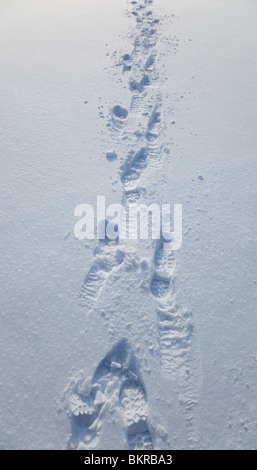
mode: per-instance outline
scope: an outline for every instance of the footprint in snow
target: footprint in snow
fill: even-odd
[[[64,393],[65,402],[71,418],[71,437],[67,448],[80,450],[85,449],[96,449],[100,441],[102,430],[106,412],[113,405],[120,406],[124,417],[124,427],[126,431],[129,449],[153,449],[152,437],[147,422],[147,401],[144,387],[138,376],[137,367],[132,353],[127,340],[123,339],[113,347],[99,363],[91,380],[85,379],[83,372],[72,378]]]

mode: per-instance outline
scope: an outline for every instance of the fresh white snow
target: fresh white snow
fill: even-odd
[[[1,124],[1,262],[0,449],[255,449],[257,434],[257,373],[256,310],[257,290],[256,181],[257,159],[256,23],[257,7],[255,0],[160,0],[131,2],[127,0],[0,0]],[[121,204],[125,207],[132,201],[183,206],[183,243],[179,251],[166,251],[163,240],[114,241],[78,240],[74,235],[74,209],[81,203],[91,204],[96,211],[97,196],[105,196],[107,204]]]

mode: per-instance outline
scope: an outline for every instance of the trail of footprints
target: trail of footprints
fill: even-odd
[[[120,415],[123,421],[123,426],[126,436],[128,449],[135,450],[142,450],[153,449],[153,440],[148,422],[148,409],[146,393],[142,382],[139,376],[135,359],[126,340],[121,340],[105,357],[99,364],[91,380],[84,379],[83,373],[79,373],[77,377],[73,377],[67,387],[64,394],[65,401],[71,420],[71,435],[68,448],[73,449],[96,449],[100,441],[103,425],[103,421],[106,417],[109,410],[113,407],[120,410]],[[114,441],[111,445],[116,448]]]
[[[190,446],[194,447],[197,441],[195,434],[194,424],[192,410],[198,404],[197,393],[189,364],[190,357],[192,352],[192,347],[194,331],[191,313],[179,305],[176,300],[176,296],[174,292],[174,284],[175,260],[174,253],[170,250],[168,242],[162,241],[157,243],[154,259],[154,270],[150,288],[152,295],[157,299],[157,318],[159,337],[159,347],[161,367],[162,372],[176,383],[179,395],[179,399],[184,417],[188,436],[188,441]]]
[[[157,52],[152,50],[157,40],[157,27],[160,20],[153,18],[152,11],[146,9],[152,2],[148,0],[144,2],[132,2],[133,11],[139,32],[134,41],[134,48],[131,54],[122,55],[123,67],[123,72],[130,72],[129,87],[132,94],[130,112],[119,104],[115,105],[112,109],[109,123],[116,136],[120,136],[121,141],[125,136],[131,140],[132,136],[136,136],[136,147],[138,146],[137,137],[139,141],[139,147],[130,150],[120,168],[120,177],[124,191],[122,203],[126,210],[130,204],[131,210],[140,203],[141,194],[138,187],[140,177],[148,164],[157,167],[161,165],[161,150],[159,142],[159,136],[161,129],[161,116],[162,98],[158,86],[158,74],[156,64]],[[88,313],[92,310],[93,306],[112,271],[121,265],[126,254],[117,248],[117,244],[107,240],[102,242],[97,251],[94,262],[86,276],[82,284],[79,295],[79,303]],[[130,231],[126,230],[127,236],[135,239],[136,235],[132,226]],[[125,210],[126,218],[121,222],[127,226],[129,213]],[[149,89],[156,89],[151,97],[147,96]],[[145,129],[141,129],[143,118],[147,119]],[[134,120],[136,114],[139,120]],[[149,105],[149,101],[155,103]]]
[[[140,202],[141,194],[138,181],[148,165],[157,169],[161,167],[162,159],[162,150],[160,139],[162,128],[162,96],[160,90],[160,80],[157,67],[157,54],[155,50],[159,20],[153,17],[152,11],[147,9],[154,1],[146,0],[143,2],[131,1],[139,33],[135,38],[133,51],[122,55],[123,74],[129,74],[128,85],[132,95],[129,111],[118,104],[112,108],[108,125],[115,139],[131,141],[133,145],[120,166],[120,177],[124,192],[122,203],[125,208],[133,203],[136,207]],[[101,436],[103,421],[109,408],[116,405],[121,411],[129,449],[153,449],[153,438],[149,429],[146,392],[139,377],[135,361],[126,340],[122,340],[100,363],[90,383],[80,374],[71,381],[65,392],[66,401],[71,417],[72,428],[69,449],[96,449]],[[178,305],[174,291],[174,274],[176,266],[174,254],[169,248],[169,243],[161,239],[156,245],[150,291],[157,302],[157,315],[161,368],[163,373],[184,385],[181,402],[188,428],[192,427],[191,410],[196,403],[188,391],[189,384],[187,363],[193,336],[193,331],[191,314]],[[125,251],[119,248],[119,240],[115,242],[106,240],[101,242],[95,255],[95,259],[81,287],[78,302],[90,313],[109,275],[123,263],[125,258]]]

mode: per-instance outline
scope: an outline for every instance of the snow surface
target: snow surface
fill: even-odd
[[[191,449],[255,449],[257,440],[257,344],[256,293],[257,273],[256,201],[257,95],[256,25],[257,5],[254,0],[161,0],[132,2],[124,0],[0,0],[1,119],[1,338],[0,448],[5,449]],[[97,195],[105,195],[107,203],[128,203],[131,194],[146,204],[154,203],[183,204],[183,243],[179,252],[165,252],[162,242],[147,241],[111,243],[77,240],[73,234],[75,206],[84,202],[96,206]],[[119,118],[113,110],[116,105],[129,111]]]

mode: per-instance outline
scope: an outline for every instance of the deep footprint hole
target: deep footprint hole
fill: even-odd
[[[115,116],[120,119],[126,119],[128,115],[128,113],[127,109],[124,108],[119,105],[115,105],[117,106],[114,106],[112,111],[114,115]]]

